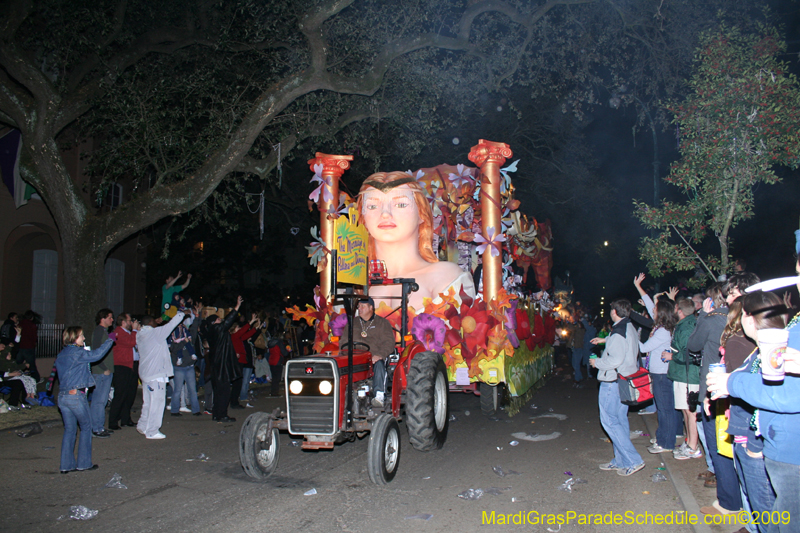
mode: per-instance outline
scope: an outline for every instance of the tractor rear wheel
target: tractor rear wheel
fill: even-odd
[[[279,432],[277,428],[269,428],[272,420],[272,415],[260,411],[249,416],[241,427],[239,453],[242,466],[247,475],[258,480],[264,480],[272,474],[277,467],[279,459]]]
[[[367,467],[370,480],[377,485],[383,485],[392,481],[396,474],[400,456],[400,437],[399,426],[396,419],[387,414],[381,414],[376,418],[371,431],[368,444]]]
[[[411,362],[407,377],[406,404],[406,421],[411,444],[417,451],[428,451],[442,448],[446,439],[449,425],[448,379],[445,365],[442,356],[436,352],[428,351],[416,355]]]

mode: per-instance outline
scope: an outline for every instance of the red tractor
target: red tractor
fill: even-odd
[[[383,408],[373,408],[371,401],[373,366],[368,346],[352,341],[352,323],[357,301],[367,297],[358,295],[337,295],[347,311],[350,345],[341,349],[289,360],[284,371],[286,403],[284,408],[277,408],[271,413],[258,412],[249,416],[241,428],[239,453],[242,466],[246,473],[255,479],[264,480],[277,469],[279,458],[279,431],[284,430],[291,434],[304,437],[303,450],[333,449],[335,444],[354,440],[369,434],[367,464],[370,480],[381,485],[390,482],[396,474],[400,458],[401,441],[399,423],[406,422],[411,445],[420,452],[440,449],[446,440],[449,423],[448,378],[444,361],[440,354],[426,350],[415,340],[406,345],[408,293],[419,289],[413,279],[395,279],[382,282],[402,285],[401,309],[402,315],[400,352],[387,359],[387,388]]]

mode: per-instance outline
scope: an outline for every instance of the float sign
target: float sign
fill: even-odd
[[[356,209],[350,208],[348,217],[340,216],[337,220],[335,226],[335,234],[337,246],[337,278],[338,282],[367,285],[367,253],[368,233],[366,227],[349,221],[358,219]]]

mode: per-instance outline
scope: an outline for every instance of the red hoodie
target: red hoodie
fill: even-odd
[[[237,355],[239,364],[248,364],[247,359],[246,350],[244,346],[244,342],[256,335],[259,331],[254,328],[248,323],[236,332],[231,334],[234,350]]]

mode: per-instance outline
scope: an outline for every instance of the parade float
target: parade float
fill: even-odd
[[[450,261],[472,276],[476,269],[482,270],[475,296],[454,287],[405,310],[406,322],[401,319],[404,311],[382,301],[374,311],[389,320],[398,333],[398,343],[403,347],[412,340],[443,356],[451,389],[480,394],[482,411],[491,415],[499,406],[502,394],[508,394],[511,414],[552,369],[555,322],[547,290],[551,288],[552,239],[549,225],[523,215],[510,178],[519,162],[504,166],[513,153],[506,144],[482,140],[469,152],[469,160],[477,166],[441,165],[406,173],[421,187],[433,217],[431,247],[439,261]],[[345,311],[334,303],[338,299],[334,291],[370,294],[370,269],[384,269],[368,256],[369,236],[355,198],[340,188],[340,181],[353,156],[318,154],[309,163],[316,187],[309,197],[309,207],[319,209],[320,225],[310,230],[314,240],[308,248],[310,260],[320,273],[320,284],[315,291],[315,306],[286,309],[295,320],[304,320],[316,329],[314,353],[334,352],[339,349],[338,339],[347,323]],[[525,294],[522,288],[532,270],[540,290],[536,295]]]

